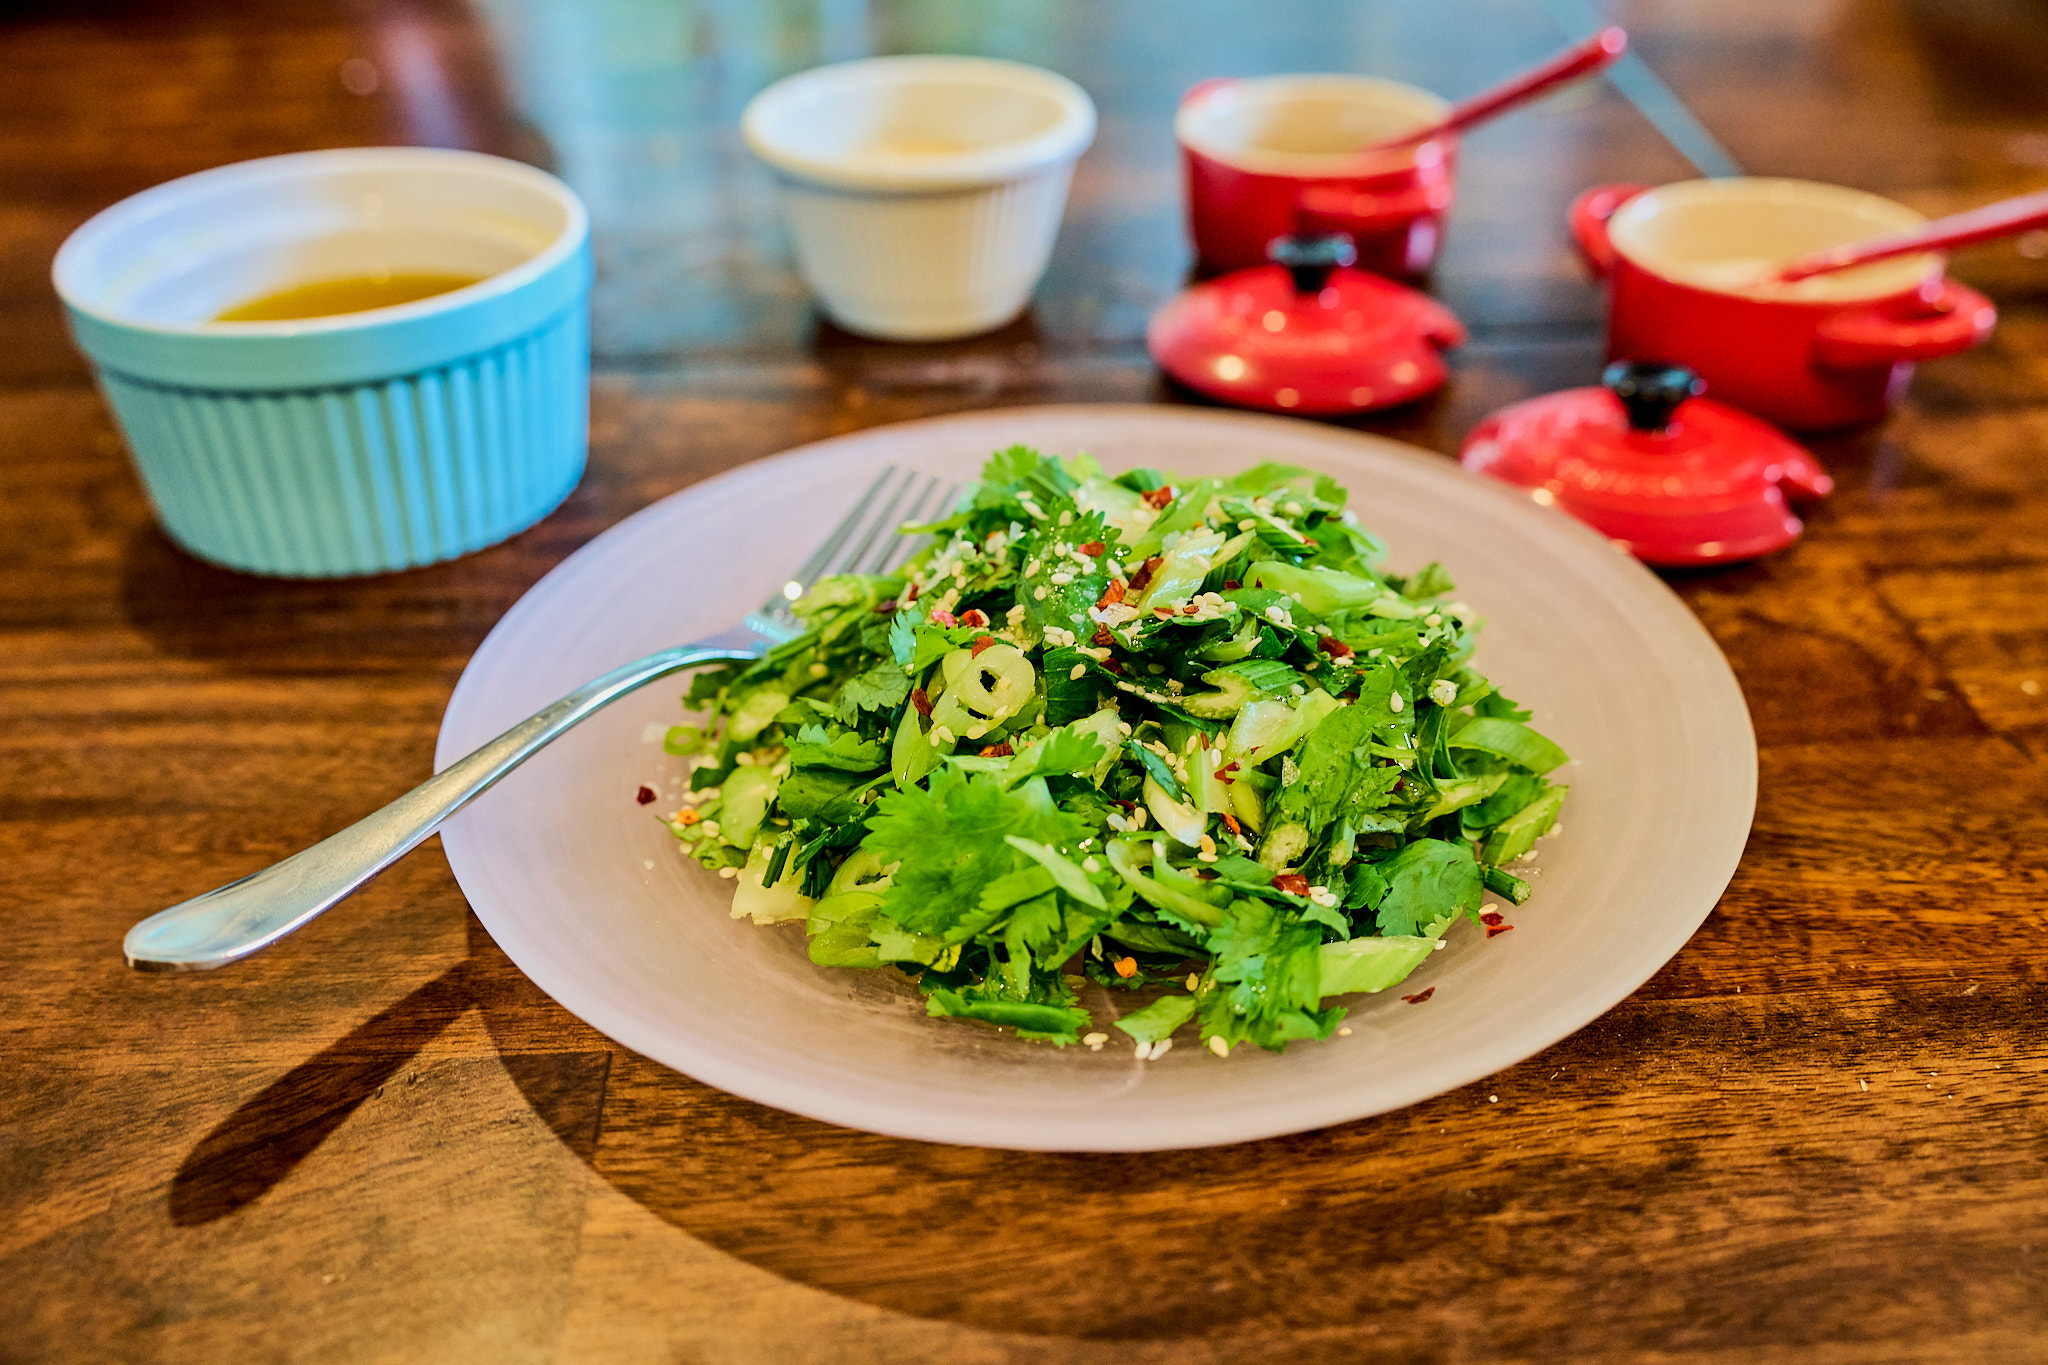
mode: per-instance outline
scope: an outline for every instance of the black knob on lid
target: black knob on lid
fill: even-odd
[[[1290,273],[1296,293],[1307,295],[1319,294],[1336,268],[1352,266],[1357,260],[1356,246],[1348,235],[1341,233],[1297,233],[1274,238],[1267,246],[1266,253],[1269,260],[1286,268]]]
[[[1705,384],[1694,372],[1679,366],[1618,360],[1603,371],[1602,382],[1623,402],[1631,429],[1657,433],[1669,426],[1677,408],[1687,400],[1704,392]]]

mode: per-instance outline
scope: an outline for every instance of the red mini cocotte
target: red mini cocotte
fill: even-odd
[[[1962,351],[1985,339],[1996,322],[1995,308],[1984,296],[1943,276],[1943,259],[1935,252],[1906,256],[1787,284],[1770,278],[1773,268],[1817,251],[1912,229],[1926,220],[1904,205],[1847,188],[1795,180],[1740,178],[1683,182],[1655,188],[1606,184],[1581,193],[1569,210],[1570,231],[1591,268],[1610,285],[1608,356],[1685,366],[1699,375],[1718,398],[1787,428],[1816,431],[1882,419],[1910,381],[1914,362]]]

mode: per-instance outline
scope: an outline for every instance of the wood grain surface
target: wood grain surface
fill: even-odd
[[[623,515],[718,471],[822,435],[934,413],[1050,400],[1186,401],[1144,359],[1142,322],[1185,273],[1169,115],[1181,88],[1211,74],[1347,68],[1468,94],[1561,41],[1537,0],[1025,0],[663,5],[653,0],[79,0],[0,7],[0,920],[0,1361],[1318,1362],[1916,1362],[2048,1360],[2048,236],[1972,250],[1953,268],[2000,304],[2002,328],[1982,351],[1928,365],[1889,424],[1817,443],[1840,488],[1795,547],[1754,566],[1671,577],[1731,658],[1757,722],[1762,786],[1750,848],[1716,913],[1669,966],[1608,1016],[1514,1069],[1394,1114],[1283,1140],[1145,1157],[1037,1155],[929,1146],[832,1128],[725,1096],[616,1047],[537,992],[482,933],[434,847],[283,945],[229,971],[175,979],[129,973],[118,940],[132,920],[313,842],[421,778],[453,680],[487,629],[543,572]],[[553,165],[591,201],[600,251],[591,473],[564,508],[514,541],[454,563],[371,581],[296,584],[242,577],[189,560],[156,532],[106,410],[65,338],[46,274],[55,245],[88,214],[159,179],[246,156],[381,140],[471,145]],[[995,336],[944,346],[877,346],[817,322],[792,271],[769,186],[731,131],[745,97],[779,73],[871,50],[974,50],[1056,66],[1096,94],[1104,119],[1034,313]],[[2030,0],[1631,0],[1610,6],[1651,62],[1749,171],[1839,180],[1940,212],[2048,185],[2048,12]],[[1525,112],[1469,139],[1453,236],[1433,286],[1473,327],[1444,394],[1357,424],[1447,453],[1485,411],[1597,373],[1600,301],[1565,246],[1562,205],[1596,180],[1683,178],[1687,166],[1617,95],[1594,89]]]

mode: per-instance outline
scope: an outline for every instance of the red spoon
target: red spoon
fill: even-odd
[[[2039,191],[1929,222],[1909,231],[1813,253],[1775,271],[1775,279],[1789,283],[1820,274],[1910,254],[1973,244],[2048,225],[2048,191]]]
[[[1590,38],[1488,91],[1458,104],[1439,122],[1410,131],[1366,150],[1380,150],[1410,145],[1461,130],[1522,103],[1557,86],[1600,71],[1617,59],[1627,47],[1626,31],[1617,26],[1607,26]]]

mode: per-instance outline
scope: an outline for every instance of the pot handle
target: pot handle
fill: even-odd
[[[1842,313],[1822,323],[1815,337],[1815,363],[1829,369],[1849,369],[1936,358],[1965,350],[1985,340],[1996,324],[1996,308],[1983,294],[1946,278],[1906,308],[1879,304]]]
[[[1787,494],[1796,502],[1818,501],[1832,493],[1835,485],[1833,479],[1802,449],[1785,461],[1781,468],[1780,481]]]
[[[1607,220],[1627,202],[1650,187],[1631,183],[1610,183],[1589,188],[1574,199],[1568,210],[1567,219],[1571,236],[1583,259],[1596,278],[1606,279],[1613,267],[1615,254],[1607,233]]]

